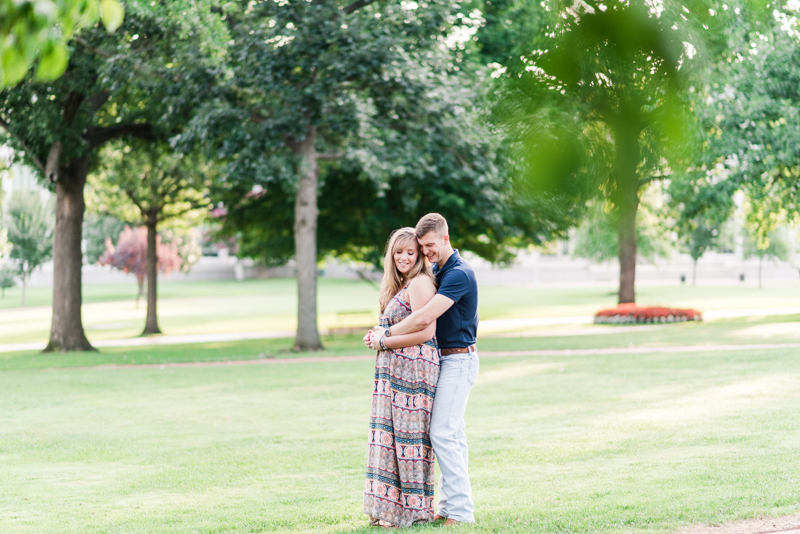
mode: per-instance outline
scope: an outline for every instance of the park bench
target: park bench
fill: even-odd
[[[335,326],[329,329],[329,335],[332,339],[335,334],[351,334],[363,332],[366,333],[366,331],[377,324],[377,319],[375,311],[371,310],[349,310],[347,311],[341,311],[336,313],[336,322]]]

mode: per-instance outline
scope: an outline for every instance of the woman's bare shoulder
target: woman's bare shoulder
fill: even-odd
[[[428,275],[419,275],[412,279],[409,284],[409,291],[420,294],[428,294],[433,295],[436,291],[436,286],[433,280]]]

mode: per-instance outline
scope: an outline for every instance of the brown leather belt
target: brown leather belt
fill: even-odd
[[[463,348],[457,348],[441,349],[441,355],[444,356],[455,354],[465,353],[472,352],[476,352],[476,345],[471,345],[471,346]]]

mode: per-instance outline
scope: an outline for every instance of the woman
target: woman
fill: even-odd
[[[432,324],[422,332],[377,339],[370,333],[363,339],[367,345],[379,350],[376,361],[369,439],[364,505],[364,512],[369,515],[371,524],[387,527],[408,527],[415,523],[433,521],[434,459],[429,437],[431,411],[439,372],[439,356],[435,336],[436,325]],[[384,273],[380,294],[380,327],[388,327],[398,323],[414,311],[423,307],[436,293],[435,279],[419,247],[413,228],[401,228],[393,233],[388,243],[384,260]]]

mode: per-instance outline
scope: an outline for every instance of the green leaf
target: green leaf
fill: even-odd
[[[101,20],[108,31],[112,33],[122,24],[124,17],[124,8],[118,0],[101,0],[100,4],[101,10]]]
[[[57,43],[43,52],[39,61],[36,73],[36,79],[42,81],[50,81],[54,80],[63,74],[68,64],[68,53],[66,47],[63,43]]]
[[[6,49],[3,53],[2,58],[3,82],[4,86],[11,86],[19,82],[25,75],[27,71],[27,63],[26,58],[14,47]]]

